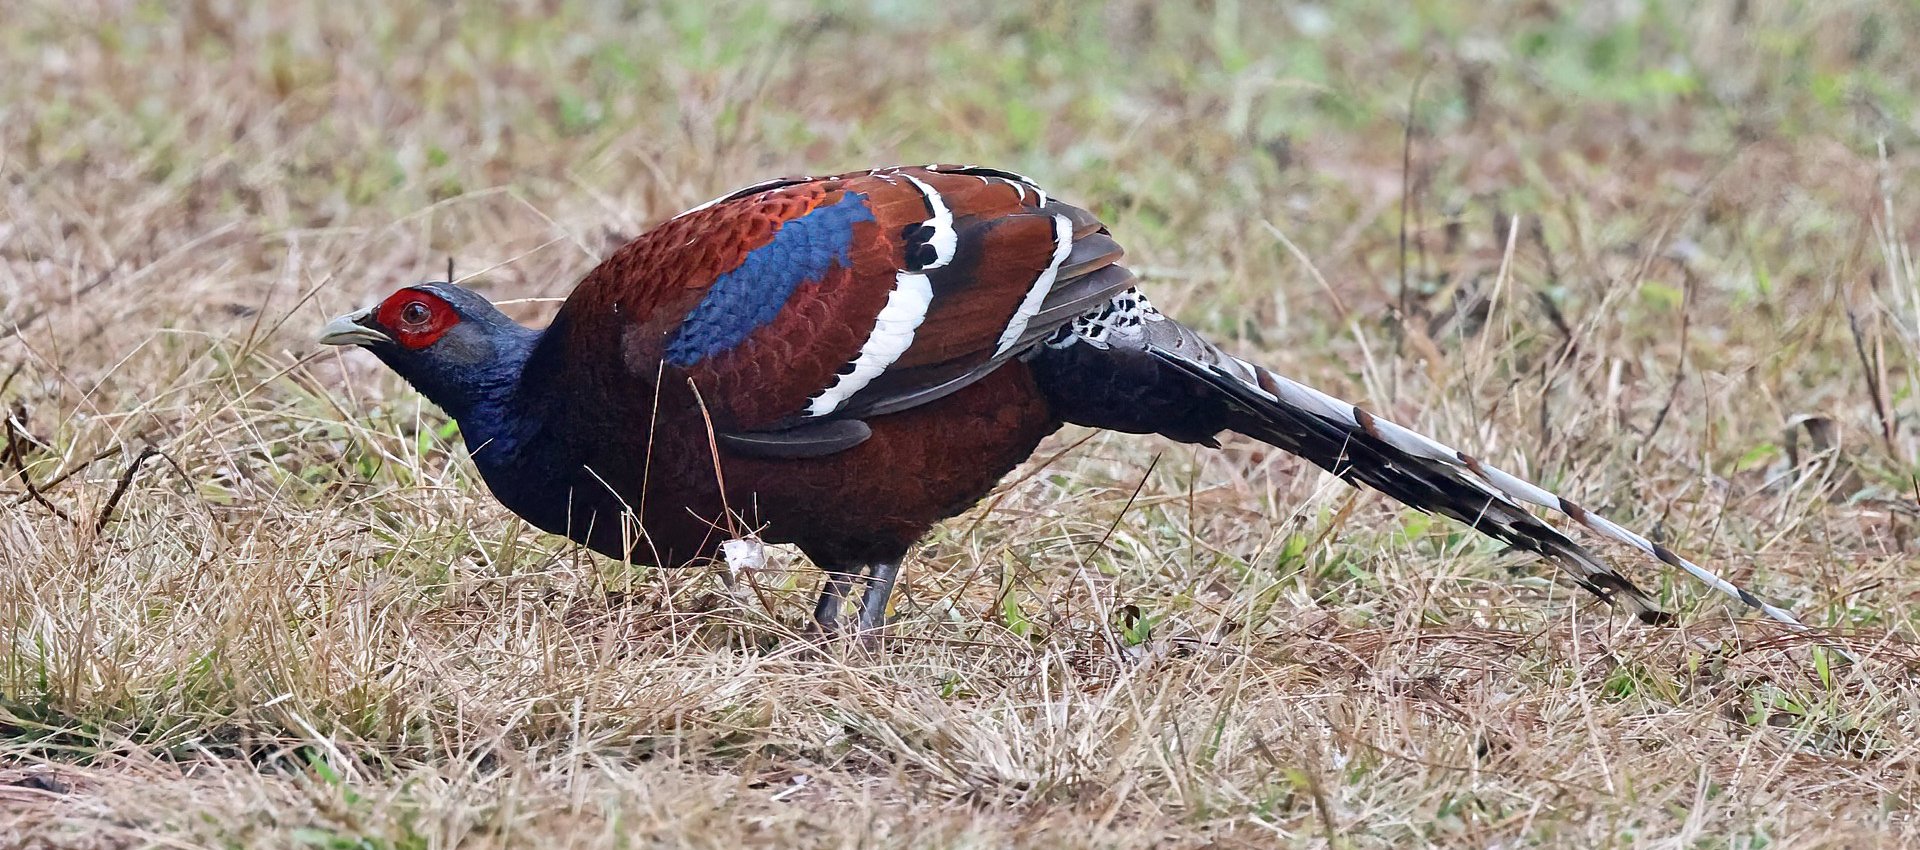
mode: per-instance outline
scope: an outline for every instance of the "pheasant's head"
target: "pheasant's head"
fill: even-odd
[[[317,341],[327,345],[352,345],[367,349],[428,398],[457,419],[463,419],[483,403],[515,384],[538,333],[513,321],[485,298],[461,285],[445,282],[429,282],[402,288],[376,306],[337,317],[321,328]]]

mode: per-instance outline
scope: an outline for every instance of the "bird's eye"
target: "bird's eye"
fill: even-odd
[[[431,312],[428,306],[423,301],[414,301],[407,304],[402,308],[401,317],[402,322],[410,326],[417,326],[426,324],[431,317]]]

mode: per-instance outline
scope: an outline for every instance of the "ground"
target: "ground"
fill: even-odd
[[[1920,15],[1911,4],[1746,2],[1153,3],[688,2],[628,9],[582,0],[464,3],[14,0],[0,17],[0,533],[0,838],[28,847],[1713,847],[1858,847],[1920,843],[1920,685],[1914,678],[1920,287],[1915,268]],[[1070,429],[910,560],[885,647],[811,652],[798,636],[818,574],[788,551],[729,588],[717,571],[626,568],[530,530],[490,499],[447,420],[364,353],[317,348],[311,334],[326,318],[453,267],[534,323],[611,247],[680,209],[769,176],[936,160],[1017,169],[1109,221],[1158,304],[1236,351],[1535,478],[1783,602],[1863,658],[1855,666],[1629,551],[1594,543],[1680,616],[1677,628],[1641,628],[1554,580],[1552,569],[1240,439],[1217,451]]]

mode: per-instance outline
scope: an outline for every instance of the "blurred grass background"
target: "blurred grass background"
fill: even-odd
[[[1273,846],[1897,846],[1915,840],[1912,516],[1916,488],[1915,63],[1920,7],[1888,2],[981,3],[329,3],[0,2],[0,401],[9,413],[0,473],[0,827],[47,846]],[[561,297],[609,249],[678,210],[764,177],[937,160],[1020,170],[1108,221],[1160,306],[1247,356],[1489,457],[1662,539],[1850,638],[1875,661],[1842,671],[1691,583],[1617,555],[1684,616],[1679,631],[1636,630],[1455,526],[1407,514],[1243,442],[1209,453],[1142,438],[1064,432],[984,507],[951,524],[910,565],[887,657],[816,659],[793,647],[815,577],[797,557],[737,595],[705,573],[624,569],[532,533],[489,499],[445,420],[364,355],[315,352],[309,333],[325,318],[454,265],[499,300]],[[537,323],[553,308],[538,299],[514,308]]]

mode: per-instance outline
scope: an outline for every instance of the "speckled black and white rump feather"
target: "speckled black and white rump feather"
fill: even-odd
[[[1795,629],[1806,629],[1793,615],[1662,546],[1564,498],[1455,449],[1336,398],[1220,351],[1187,327],[1161,314],[1136,288],[1129,288],[1057,331],[1027,355],[1043,387],[1065,419],[1079,424],[1137,433],[1159,433],[1182,441],[1213,445],[1218,432],[1232,430],[1301,456],[1348,482],[1373,487],[1416,509],[1449,516],[1508,544],[1553,559],[1577,585],[1653,624],[1672,620],[1656,601],[1611,566],[1528,510],[1528,504],[1558,511],[1592,532],[1634,548]]]
[[[1046,348],[1063,349],[1082,343],[1104,351],[1110,348],[1109,338],[1133,340],[1144,340],[1146,323],[1164,321],[1164,317],[1136,287],[1131,287],[1114,295],[1108,302],[1062,326],[1044,341]]]

